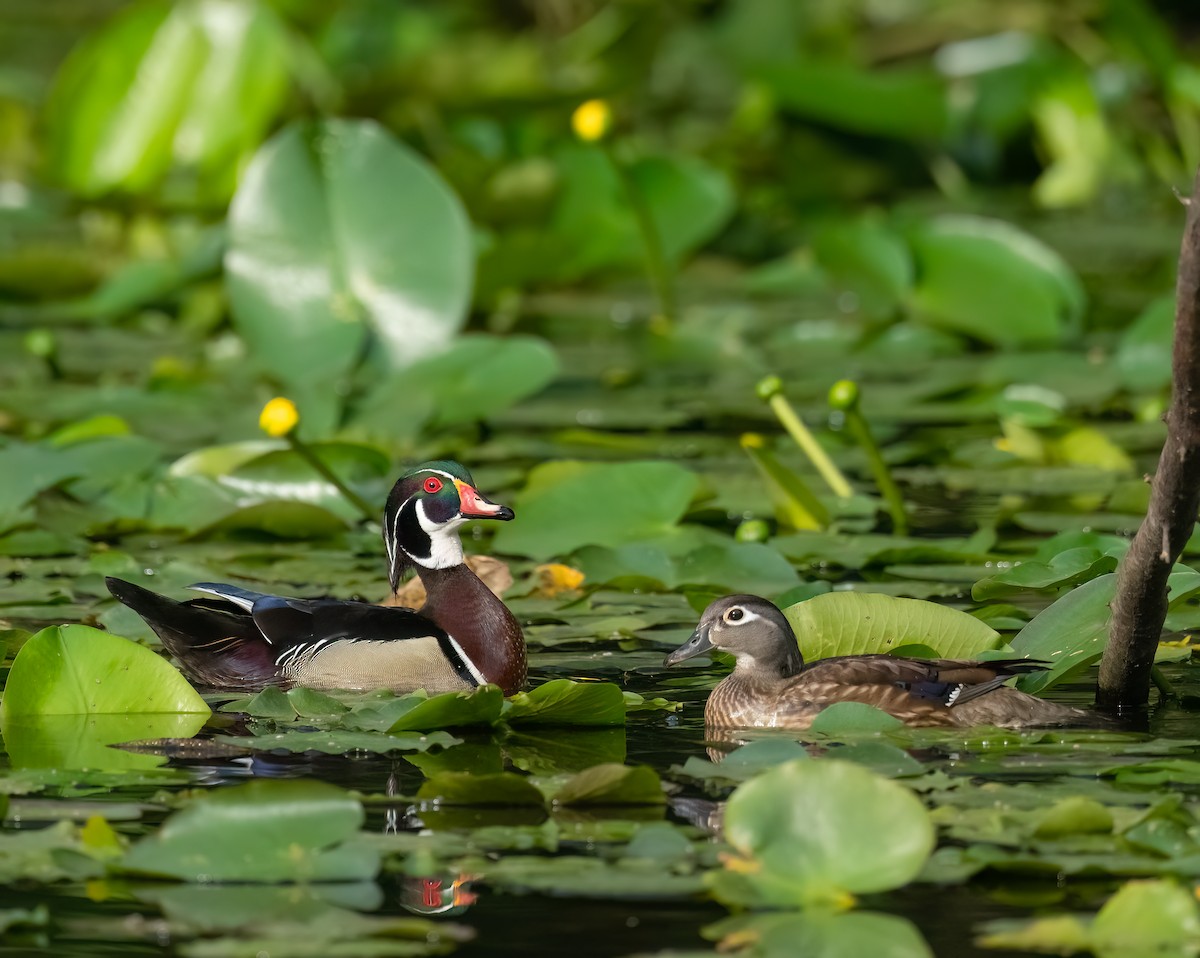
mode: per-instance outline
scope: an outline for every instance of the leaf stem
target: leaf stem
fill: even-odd
[[[829,400],[832,407],[843,412],[847,430],[864,451],[870,470],[878,488],[884,499],[891,517],[894,534],[903,535],[908,532],[908,519],[902,494],[892,476],[859,405],[860,394],[856,384],[846,379],[834,384],[830,391]]]
[[[769,376],[758,382],[757,391],[760,398],[766,401],[784,428],[799,446],[836,496],[843,499],[852,497],[852,488],[844,474],[840,471],[801,420],[783,394],[781,379],[776,376]]]
[[[627,166],[617,154],[610,142],[604,140],[600,145],[615,173],[636,220],[644,248],[647,270],[656,294],[661,316],[669,322],[674,322],[677,317],[677,305],[673,274],[667,261],[660,234],[646,199]]]
[[[294,432],[289,432],[285,437],[291,448],[307,462],[319,475],[336,488],[341,495],[369,522],[376,519],[376,511],[360,496],[345,484],[313,451],[310,447],[296,436]]]

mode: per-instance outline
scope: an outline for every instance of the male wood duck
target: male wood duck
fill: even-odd
[[[735,656],[735,670],[714,688],[705,707],[706,725],[719,728],[775,727],[805,731],[823,709],[837,702],[852,701],[873,705],[913,726],[957,726],[990,725],[1012,728],[1085,723],[1094,717],[1085,711],[1046,701],[1003,684],[1009,677],[1044,670],[1047,663],[1024,659],[1004,659],[988,661],[922,660],[879,654],[830,657],[805,666],[791,625],[781,611],[765,599],[751,595],[731,595],[709,604],[691,638],[664,659],[668,667],[715,648]]]
[[[519,624],[509,610],[466,565],[457,528],[470,519],[512,520],[513,511],[480,495],[467,469],[454,461],[430,461],[402,475],[389,494],[384,514],[383,533],[393,593],[407,568],[414,568],[428,594],[421,611],[330,599],[299,599],[258,593],[233,585],[201,582],[189,588],[215,596],[179,602],[115,577],[106,580],[110,592],[146,620],[192,682],[226,689],[255,690],[274,685],[320,688],[456,691],[492,682],[511,695],[526,682],[526,647]]]

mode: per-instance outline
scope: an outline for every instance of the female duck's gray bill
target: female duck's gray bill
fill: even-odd
[[[685,643],[664,658],[664,667],[670,667],[702,653],[710,651],[713,647],[709,637],[709,628],[706,626],[697,628]]]

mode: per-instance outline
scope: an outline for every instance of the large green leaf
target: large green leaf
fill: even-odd
[[[829,274],[839,290],[847,289],[858,298],[859,309],[869,316],[887,316],[893,312],[910,290],[914,279],[912,254],[902,237],[875,219],[865,217],[851,220],[837,220],[823,226],[814,237],[813,248],[820,266]]]
[[[112,746],[157,739],[189,739],[200,731],[209,716],[203,712],[160,713],[160,712],[123,714],[5,714],[2,729],[5,748],[13,768],[88,769],[106,771],[153,768],[166,762],[165,755],[120,749]]]
[[[499,337],[471,334],[459,337],[445,351],[421,360],[382,382],[353,413],[352,425],[393,440],[417,435],[423,427],[435,428],[477,420],[488,420],[520,400],[545,388],[558,374],[558,359],[549,344],[535,337],[518,335]]]
[[[763,913],[734,916],[703,929],[704,937],[729,943],[718,948],[720,953],[735,953],[741,942],[754,941],[752,953],[756,958],[790,958],[799,954],[809,958],[852,958],[869,955],[879,958],[933,958],[933,952],[915,925],[906,918],[896,915],[860,911],[836,913],[821,909]]]
[[[1037,692],[1062,679],[1068,672],[1096,661],[1102,653],[1107,640],[1117,574],[1109,573],[1093,579],[1065,594],[1030,621],[1011,641],[1012,648],[1019,656],[1053,662],[1051,670],[1020,677],[1017,684],[1026,692]]]
[[[654,769],[648,766],[630,766],[610,763],[593,766],[572,776],[552,795],[555,805],[660,805],[666,802],[659,778]]]
[[[1105,958],[1121,955],[1192,955],[1200,938],[1200,910],[1191,891],[1170,880],[1154,879],[1127,882],[1107,901],[1090,924],[1073,915],[1053,915],[1029,921],[1000,920],[989,923],[988,932],[978,941],[983,946],[1011,951],[1068,954],[1090,951]]]
[[[206,193],[223,200],[232,190],[238,161],[257,145],[281,107],[289,85],[290,41],[283,26],[269,6],[249,0],[234,4],[212,0],[186,0],[177,4],[153,0],[130,7],[71,54],[59,74],[49,110],[52,166],[71,189],[90,197],[118,190],[137,193],[153,189],[173,167],[187,170],[208,180]]]
[[[1115,592],[1117,573],[1109,573],[1093,579],[1064,594],[1027,624],[1010,642],[1015,652],[1024,657],[1049,661],[1054,664],[1048,671],[1022,676],[1018,681],[1019,688],[1034,693],[1061,681],[1066,675],[1100,659],[1108,640],[1111,617],[1111,605]],[[1200,575],[1191,569],[1178,565],[1168,578],[1168,598],[1174,604],[1196,589]]]
[[[616,546],[632,541],[651,538],[670,530],[686,511],[700,484],[696,476],[682,467],[668,462],[631,462],[615,464],[593,464],[570,461],[542,464],[531,471],[526,489],[517,498],[514,505],[518,520],[499,529],[494,542],[498,551],[544,559],[564,555],[586,545]]]
[[[413,693],[354,710],[343,717],[343,724],[350,727],[389,732],[420,731],[477,725],[492,725],[499,720],[504,704],[504,696],[500,689],[492,685],[484,685],[469,691],[451,692],[428,696],[423,692]]]
[[[607,726],[623,725],[625,720],[625,701],[620,687],[612,683],[579,683],[566,679],[554,679],[528,692],[520,692],[510,698],[502,717],[509,723],[536,725]]]
[[[785,907],[844,903],[853,895],[881,891],[902,886],[916,877],[935,846],[935,831],[925,806],[909,789],[855,764],[833,760],[799,760],[782,764],[738,787],[728,801],[724,819],[725,837],[738,853],[726,861],[726,869],[708,876],[715,895],[726,903],[750,906]]]
[[[574,278],[605,267],[642,263],[644,248],[636,220],[612,163],[602,150],[591,146],[572,145],[560,150],[557,159],[562,178],[562,188],[552,227],[558,238],[554,256],[541,256],[546,268]],[[650,214],[667,260],[676,261],[715,234],[729,218],[734,208],[734,193],[726,175],[695,157],[670,155],[644,158],[628,165],[628,174]]]
[[[177,670],[158,654],[127,639],[79,624],[46,628],[25,642],[12,664],[0,709],[5,719],[34,715],[160,713],[210,713],[209,707]]]
[[[482,773],[476,771],[446,771],[434,775],[421,785],[417,798],[423,801],[452,806],[525,806],[544,807],[545,801],[541,792],[525,777],[509,772]]]
[[[462,325],[470,298],[474,258],[469,223],[460,201],[432,167],[383,128],[367,121],[333,119],[315,123],[294,123],[265,144],[248,167],[230,210],[226,280],[235,322],[261,365],[295,388],[317,396],[316,385],[332,381],[356,364],[369,335],[392,367],[399,368],[439,351]]]
[[[854,132],[918,141],[935,139],[943,135],[948,115],[946,82],[931,70],[869,69],[847,62],[805,57],[778,64],[771,63],[753,68],[751,72],[767,84],[785,109],[804,117]]]
[[[1165,389],[1171,381],[1172,352],[1175,315],[1175,301],[1173,295],[1155,300],[1130,324],[1126,327],[1121,335],[1115,358],[1122,383],[1130,389],[1145,391]]]
[[[1084,293],[1078,278],[1057,253],[1032,236],[1005,222],[958,215],[937,217],[912,231],[910,238],[916,260],[918,278],[910,302],[915,315],[926,322],[956,330],[997,346],[1046,345],[1059,341],[1070,324],[1078,320],[1084,307]]]
[[[1004,641],[997,632],[974,616],[936,603],[872,593],[832,592],[810,598],[784,609],[784,613],[795,630],[802,654],[809,661],[833,656],[887,652],[906,645],[920,644],[933,649],[940,658],[969,658],[1002,645]]]
[[[135,844],[122,859],[121,867],[134,872],[198,882],[266,882],[351,881],[372,879],[379,869],[379,852],[365,843],[353,842],[364,819],[362,805],[339,788],[319,781],[264,780],[209,792],[169,819],[158,831]]]

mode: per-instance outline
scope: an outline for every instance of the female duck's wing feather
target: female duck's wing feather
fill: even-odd
[[[912,708],[921,710],[922,705],[949,708],[993,692],[1013,676],[1046,670],[1047,663],[1026,659],[1004,659],[981,661],[900,658],[883,654],[835,657],[817,661],[800,672],[791,683],[794,689],[820,690],[830,701],[861,700],[876,704],[886,700],[890,706],[906,703]]]

